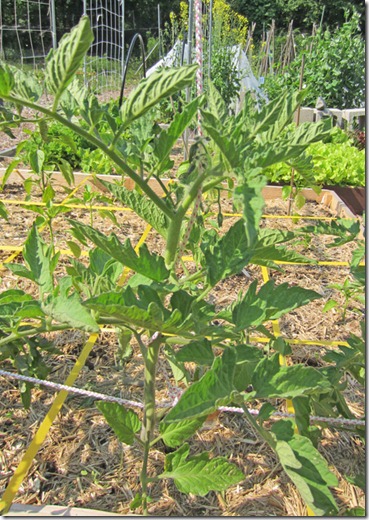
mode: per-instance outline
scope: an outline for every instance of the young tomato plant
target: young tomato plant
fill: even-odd
[[[337,397],[336,380],[324,370],[300,365],[280,366],[280,354],[287,354],[286,342],[277,341],[264,325],[321,296],[313,291],[270,281],[258,288],[256,281],[227,308],[218,309],[206,298],[213,288],[228,277],[237,274],[250,263],[276,268],[275,260],[301,262],[307,259],[286,245],[296,237],[296,233],[259,228],[263,207],[262,188],[267,183],[262,171],[276,163],[287,160],[297,170],[306,171],[305,149],[328,133],[327,123],[301,125],[285,134],[302,94],[282,96],[277,102],[258,111],[249,98],[238,116],[230,116],[220,95],[211,84],[207,96],[196,98],[177,113],[167,129],[157,128],[148,141],[144,136],[147,128],[146,116],[153,107],[193,83],[196,65],[160,71],[143,80],[124,102],[118,118],[97,103],[95,97],[79,87],[75,75],[93,39],[88,17],[83,19],[49,56],[45,73],[47,89],[53,100],[50,108],[40,105],[21,72],[16,75],[3,64],[0,69],[0,95],[6,103],[24,106],[60,123],[85,139],[114,165],[115,170],[135,181],[136,190],[129,191],[119,182],[99,180],[115,199],[129,207],[164,239],[162,255],[152,251],[144,244],[137,253],[128,239],[122,243],[114,232],[107,236],[93,226],[69,219],[70,233],[84,246],[95,245],[88,267],[73,259],[66,275],[55,279],[54,274],[57,258],[43,242],[36,228],[32,229],[25,245],[25,266],[10,265],[12,271],[33,281],[39,288],[39,298],[33,298],[21,290],[9,305],[12,294],[6,291],[0,297],[1,327],[0,348],[4,358],[13,344],[28,344],[46,332],[71,328],[94,332],[107,325],[115,327],[124,355],[128,355],[131,339],[138,345],[144,364],[143,416],[116,404],[101,402],[97,405],[120,440],[129,445],[136,443],[142,448],[141,491],[131,505],[147,514],[152,483],[170,478],[181,492],[203,496],[212,490],[222,491],[246,478],[237,466],[222,457],[211,457],[208,452],[191,455],[190,440],[208,416],[222,406],[234,404],[241,406],[252,424],[275,451],[284,469],[314,512],[319,515],[337,513],[337,506],[329,488],[337,485],[337,480],[310,439],[309,416],[323,399],[330,415],[349,414]],[[196,215],[200,190],[204,195],[222,189],[225,181],[242,216],[223,235],[207,227],[201,214]],[[161,177],[172,167],[171,150],[192,119],[201,110],[205,138],[199,138],[191,148],[188,161],[181,165],[180,174],[168,188]],[[175,407],[158,409],[156,397],[157,370],[160,359],[169,361],[175,375],[180,373],[186,388]],[[298,410],[299,434],[291,420],[279,420],[269,432],[262,424],[274,410],[270,399],[293,399]],[[160,441],[174,450],[167,455],[161,472],[152,476],[148,469],[151,450]],[[126,145],[126,134],[141,126],[143,135],[137,141],[141,155],[135,163]],[[252,330],[271,339],[267,356],[260,347],[249,345],[246,339]],[[180,266],[184,252],[193,253],[195,270],[182,276]],[[246,410],[249,400],[260,400],[264,404],[257,423]],[[124,287],[114,286],[123,267],[134,271]],[[189,361],[200,367],[194,382],[184,364]],[[161,185],[164,195],[159,197],[149,181],[153,176]]]

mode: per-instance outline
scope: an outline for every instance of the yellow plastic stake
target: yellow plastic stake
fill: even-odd
[[[272,324],[274,335],[277,337],[281,335],[280,330],[279,324],[278,320],[272,320]],[[287,413],[294,415],[295,413],[294,407],[291,399],[286,399],[286,403]],[[265,283],[270,279],[269,276],[268,270],[265,266],[261,266],[261,270],[264,282]],[[287,366],[287,361],[286,357],[280,354],[279,358],[281,366]],[[306,504],[307,512],[307,516],[315,516],[315,514],[310,507]],[[299,433],[296,424],[294,428],[295,433]]]
[[[4,514],[8,512],[15,496],[18,491],[20,486],[29,470],[34,459],[42,445],[48,433],[68,394],[67,390],[61,390],[57,395],[45,418],[38,429],[31,443],[25,453],[22,459],[14,473],[4,493],[0,502],[0,511]],[[66,380],[64,384],[72,387],[86,361],[88,356],[97,340],[98,334],[94,333],[90,337],[86,343],[71,372]]]
[[[3,515],[8,512],[19,488],[31,466],[33,461],[42,445],[68,394],[67,390],[62,390],[57,395],[50,409],[35,435],[33,439],[11,479],[0,501],[0,511]],[[86,361],[88,356],[97,340],[98,334],[92,334],[85,345],[70,374],[64,384],[72,387]],[[151,225],[147,225],[145,230],[135,248],[136,253],[145,241],[151,229]],[[129,268],[122,276],[119,281],[119,285],[123,284],[129,271]]]
[[[83,185],[89,180],[93,177],[86,177],[70,192],[60,205],[63,205],[63,203],[73,196],[80,188]],[[15,249],[14,247],[13,251],[16,251],[11,255],[2,263],[0,263],[0,271],[4,269],[4,264],[9,263],[19,255],[23,248],[18,249],[20,248]],[[28,201],[23,201],[22,204],[26,203],[30,204],[34,204],[32,202]],[[44,205],[44,203],[35,203],[38,205]],[[10,199],[5,202],[12,203]],[[39,229],[43,229],[43,227],[47,224],[45,224]]]

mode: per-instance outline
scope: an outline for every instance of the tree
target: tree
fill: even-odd
[[[247,2],[243,0],[229,0],[230,5],[237,11],[245,16],[250,22],[255,22],[256,26],[254,35],[259,38],[262,33],[264,25],[266,28],[274,18],[278,30],[286,28],[291,20],[295,21],[293,26],[301,31],[310,31],[313,23],[319,24],[322,19],[324,28],[333,28],[342,25],[345,19],[345,10],[349,9],[351,10],[355,9],[361,16],[360,28],[363,35],[365,32],[365,4],[360,0],[251,0]]]

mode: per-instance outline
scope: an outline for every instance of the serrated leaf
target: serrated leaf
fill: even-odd
[[[168,423],[201,417],[205,414],[209,414],[215,411],[219,406],[223,406],[229,404],[232,400],[232,396],[235,390],[233,383],[233,379],[235,367],[236,355],[234,349],[226,348],[221,358],[217,357],[214,361],[213,365],[198,382],[193,383],[182,395],[179,401],[165,417],[164,422]]]
[[[33,102],[37,102],[42,94],[42,87],[33,75],[28,72],[26,73],[19,69],[14,69],[14,80],[13,93],[18,97],[25,100]]]
[[[158,478],[172,478],[178,490],[184,493],[191,493],[200,496],[204,496],[210,491],[222,491],[244,479],[244,474],[234,465],[230,463],[223,457],[217,457],[209,460],[209,453],[205,452],[199,455],[187,458],[189,453],[189,446],[186,444],[175,452],[167,455],[165,465],[165,471]]]
[[[34,281],[39,285],[41,294],[50,293],[53,289],[53,279],[49,256],[47,252],[47,247],[40,235],[35,225],[33,225],[24,245],[23,252],[23,256],[33,276]]]
[[[332,243],[327,245],[327,247],[337,247],[354,240],[360,232],[360,225],[359,221],[348,219],[337,219],[339,220],[328,222],[321,222],[316,225],[311,225],[302,227],[297,231],[304,233],[317,235],[322,234],[332,235],[338,237]]]
[[[176,359],[181,362],[193,362],[199,365],[204,365],[209,366],[213,363],[214,359],[214,355],[211,346],[211,342],[205,338],[201,341],[194,341],[180,348],[176,353]]]
[[[129,190],[122,186],[99,179],[99,182],[113,194],[117,199],[130,208],[139,216],[155,229],[165,238],[167,235],[167,231],[169,223],[166,217],[151,200],[145,197],[133,190]]]
[[[262,190],[266,184],[266,179],[261,175],[256,175],[255,179],[250,179],[236,187],[234,191],[234,202],[237,207],[241,206],[241,208],[245,222],[245,230],[248,243],[248,247],[254,247],[258,237],[259,227],[265,203],[262,194]],[[241,176],[240,181],[244,180]]]
[[[338,508],[333,496],[329,488],[338,486],[338,482],[337,478],[329,469],[326,461],[308,438],[293,432],[293,422],[282,420],[272,426],[272,431],[276,439],[276,443],[275,450],[284,469],[292,481],[296,486],[301,496],[305,502],[317,516],[325,516],[337,514]]]
[[[63,278],[59,281],[59,285],[53,295],[49,295],[41,307],[43,312],[58,322],[70,325],[70,327],[89,332],[99,332],[99,326],[93,318],[88,310],[83,305],[79,297],[76,293],[69,294],[70,290],[70,280],[67,278]]]
[[[131,300],[128,295],[129,286],[124,293],[106,293],[90,299],[83,303],[89,308],[99,312],[101,318],[115,318],[115,322],[120,325],[140,327],[151,330],[155,330],[170,333],[185,333],[182,329],[182,317],[179,311],[175,310],[170,314],[162,305],[155,302],[147,303],[143,306],[141,302],[135,298]]]
[[[98,401],[96,404],[97,408],[102,412],[107,422],[114,432],[120,441],[128,445],[134,444],[135,438],[135,434],[140,431],[141,423],[136,413],[131,410],[126,410],[123,406],[116,403],[102,401]]]
[[[256,279],[252,283],[245,294],[240,296],[238,300],[232,307],[232,317],[233,321],[239,330],[246,329],[251,326],[255,327],[261,325],[264,321],[278,319],[285,314],[297,308],[307,304],[315,299],[322,298],[319,294],[314,291],[295,286],[289,287],[286,282],[276,286],[274,280],[270,280],[261,287],[258,293],[256,293],[257,285]]]
[[[254,264],[269,267],[276,269],[280,269],[280,266],[275,262],[288,262],[306,264],[314,264],[318,262],[291,249],[281,246],[272,245],[264,246],[258,243],[255,247],[250,262]]]
[[[87,240],[91,240],[94,244],[107,253],[116,260],[136,272],[142,274],[151,279],[157,281],[162,281],[166,279],[169,273],[165,266],[164,258],[155,254],[151,254],[144,243],[139,250],[139,256],[134,250],[129,239],[122,243],[119,240],[117,236],[113,233],[108,237],[92,227],[73,220],[69,220],[72,226],[74,236],[83,243],[87,245]]]
[[[206,415],[201,418],[194,419],[171,423],[166,423],[162,421],[160,424],[160,432],[163,442],[168,446],[174,448],[178,446],[183,444],[183,442],[194,434],[201,426],[204,422],[207,416]]]
[[[79,24],[73,28],[70,32],[62,37],[56,50],[51,50],[47,58],[45,77],[46,84],[50,92],[55,95],[54,107],[62,93],[72,81],[76,72],[80,68],[83,59],[94,39],[93,33],[91,29],[89,17],[83,16],[80,20]]]
[[[170,154],[174,145],[188,126],[196,113],[203,100],[203,96],[195,99],[192,102],[184,106],[181,112],[177,112],[174,117],[167,130],[163,130],[160,134],[156,142],[154,142],[153,153],[156,157],[158,162],[155,166],[155,170],[158,174],[162,173],[163,168]]]
[[[147,78],[141,81],[139,84],[125,101],[121,110],[123,122],[126,126],[130,123],[144,114],[153,106],[163,99],[168,97],[190,85],[193,81],[196,73],[197,65],[191,65],[179,68],[163,69],[156,71]]]
[[[284,366],[280,366],[279,361],[279,352],[268,358],[264,358],[255,368],[252,380],[252,384],[256,398],[282,398],[291,399],[303,395],[308,395],[316,393],[325,393],[331,391],[331,384],[319,371],[312,367],[306,367],[302,365]]]
[[[203,264],[208,270],[209,283],[213,286],[222,279],[233,274],[239,273],[249,261],[252,255],[252,251],[246,235],[246,228],[243,220],[240,220],[228,230],[226,234],[216,240],[215,244],[209,247],[203,249],[204,257]]]

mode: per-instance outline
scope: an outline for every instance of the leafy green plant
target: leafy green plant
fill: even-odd
[[[316,35],[301,48],[296,59],[280,73],[268,75],[265,79],[264,87],[270,98],[278,97],[287,88],[297,90],[299,83],[302,55],[306,55],[304,74],[304,83],[309,91],[306,101],[306,106],[315,107],[316,101],[319,96],[324,99],[329,108],[355,108],[363,106],[365,99],[365,43],[358,29],[359,16],[355,11],[351,14],[346,11],[346,21],[339,27],[334,30],[325,30],[319,29]]]
[[[324,140],[326,142],[313,143],[308,147],[307,152],[311,158],[311,176],[308,180],[302,176],[300,172],[296,172],[294,178],[298,188],[309,187],[313,185],[365,186],[365,150],[360,150],[354,145],[345,132],[336,127],[332,131],[332,138]],[[265,173],[270,182],[289,183],[291,176],[291,167],[286,163],[280,163],[269,168]]]
[[[250,263],[276,268],[276,260],[303,262],[309,261],[289,246],[298,233],[259,229],[263,206],[262,188],[266,185],[265,169],[281,161],[287,161],[307,176],[305,149],[329,133],[329,123],[307,124],[287,130],[303,94],[288,94],[259,111],[249,97],[238,116],[231,115],[219,92],[210,84],[207,99],[202,96],[183,107],[166,129],[156,128],[152,135],[145,118],[157,104],[192,84],[196,71],[196,65],[160,71],[143,80],[123,103],[118,120],[88,92],[75,89],[74,76],[93,38],[88,18],[83,17],[78,26],[62,39],[59,48],[50,54],[46,70],[46,84],[53,97],[51,107],[43,107],[29,91],[27,77],[15,79],[11,70],[4,64],[0,66],[0,95],[8,103],[26,107],[62,124],[85,139],[111,161],[118,172],[127,176],[135,183],[135,190],[129,191],[119,182],[100,181],[113,197],[128,206],[164,239],[161,255],[144,245],[136,252],[129,239],[122,243],[114,232],[108,236],[90,225],[69,219],[70,231],[75,240],[88,247],[93,246],[87,267],[78,260],[80,247],[73,241],[69,243],[75,256],[64,276],[54,277],[58,256],[42,240],[34,225],[25,244],[24,257],[26,265],[8,264],[13,273],[31,280],[38,288],[38,297],[32,297],[22,290],[2,293],[0,351],[4,359],[14,360],[13,346],[35,344],[38,353],[42,347],[39,342],[45,332],[73,328],[95,333],[105,324],[116,328],[124,357],[128,355],[131,338],[138,345],[144,365],[143,415],[116,404],[101,401],[97,406],[121,442],[130,445],[136,443],[142,452],[141,489],[130,506],[148,514],[151,484],[170,478],[181,492],[203,496],[212,490],[221,491],[245,478],[237,466],[222,457],[212,457],[210,453],[191,454],[190,440],[208,416],[221,406],[235,404],[242,407],[252,425],[276,453],[284,469],[314,512],[320,515],[337,513],[337,506],[329,487],[337,485],[337,480],[309,437],[309,416],[322,402],[331,416],[351,416],[339,391],[338,381],[331,372],[301,365],[280,366],[281,343],[266,328],[267,323],[322,296],[313,291],[270,281],[258,287],[256,281],[228,307],[218,310],[206,297],[218,283],[239,272]],[[196,215],[200,191],[205,194],[221,189],[225,181],[242,216],[223,235],[208,227],[202,214]],[[161,179],[171,166],[170,155],[173,147],[200,108],[205,137],[199,138],[191,148],[188,160],[181,167],[179,175],[168,188]],[[158,409],[156,397],[157,370],[160,359],[167,360],[186,388],[175,407]],[[292,421],[280,420],[269,430],[262,424],[275,409],[269,400],[282,398],[295,400],[300,434],[296,432]],[[151,450],[160,441],[174,450],[166,455],[163,469],[153,476],[148,469]],[[247,342],[251,330],[271,339],[267,352]],[[194,271],[183,276],[180,268],[184,252],[192,252],[195,262]],[[264,403],[257,422],[248,412],[247,405],[252,399]],[[114,286],[123,267],[134,271],[123,288]],[[134,134],[140,128],[135,151],[127,147],[126,136]],[[154,177],[164,190],[160,197],[149,182]],[[193,361],[198,367],[193,378],[184,364]],[[252,392],[244,391],[251,384]]]

